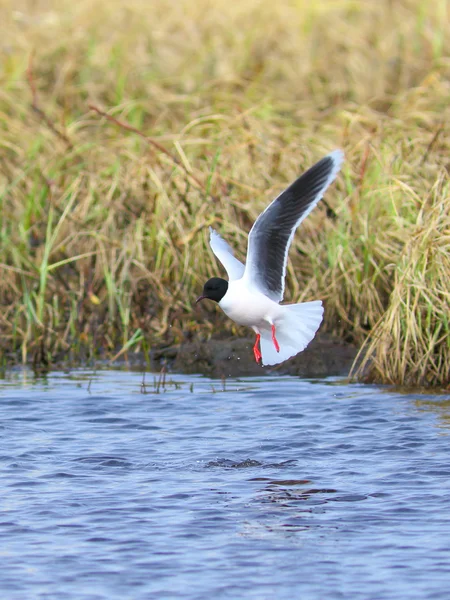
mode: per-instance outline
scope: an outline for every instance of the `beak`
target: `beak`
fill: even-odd
[[[200,302],[202,300],[206,298],[206,296],[202,295],[199,297],[198,297],[195,303],[196,304]]]

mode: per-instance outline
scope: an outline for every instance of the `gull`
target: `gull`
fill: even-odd
[[[229,281],[215,276],[205,283],[202,294],[195,302],[207,299],[217,302],[225,314],[238,324],[251,327],[257,335],[253,349],[256,362],[265,365],[276,365],[303,351],[315,335],[323,319],[323,309],[321,300],[292,304],[282,305],[288,252],[296,229],[321,199],[326,189],[336,178],[344,158],[342,150],[335,150],[323,158],[303,174],[274,200],[267,207],[258,217],[249,233],[246,261],[245,265],[235,258],[229,244],[210,227],[210,247],[227,272]]]

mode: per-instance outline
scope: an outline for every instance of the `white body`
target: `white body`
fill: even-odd
[[[276,325],[275,321],[277,321],[282,314],[282,307],[262,293],[257,290],[250,290],[247,285],[245,279],[241,278],[230,282],[226,293],[219,305],[228,317],[240,325],[249,326],[255,328],[264,328],[266,325],[270,330],[272,323]]]
[[[252,327],[255,332],[261,336],[260,345],[263,365],[273,365],[282,362],[304,350],[309,343],[314,337],[322,321],[323,315],[322,301],[315,301],[289,305],[281,305],[256,290],[250,290],[245,279],[230,281],[227,292],[219,304],[226,315],[238,324]],[[272,338],[272,326],[274,324],[280,351],[276,351]]]

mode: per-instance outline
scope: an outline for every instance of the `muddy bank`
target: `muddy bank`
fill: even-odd
[[[110,354],[100,350],[94,359],[84,348],[78,349],[77,354],[59,353],[47,359],[47,354],[39,349],[30,356],[27,364],[38,374],[46,373],[50,370],[85,367],[101,368],[122,367],[160,372],[164,365],[168,372],[186,374],[202,374],[214,378],[256,376],[278,373],[308,378],[334,376],[347,377],[358,352],[357,347],[326,334],[316,336],[306,349],[296,356],[276,366],[266,367],[256,364],[253,354],[254,337],[244,338],[235,337],[220,339],[186,341],[178,345],[154,345],[149,353],[135,352],[124,353],[115,359]],[[17,353],[4,353],[5,365],[14,366],[21,364],[20,357]],[[120,354],[120,347],[112,355]]]
[[[167,362],[168,369],[173,372],[189,374],[202,374],[212,377],[227,377],[256,376],[264,374],[277,373],[304,377],[347,376],[356,356],[358,349],[354,346],[343,342],[325,334],[316,336],[306,350],[295,357],[275,367],[262,367],[255,363],[252,349],[254,342],[254,338],[236,338],[217,340],[212,339],[206,342],[196,341],[188,342],[176,347],[154,350],[152,358],[155,368],[163,362]]]

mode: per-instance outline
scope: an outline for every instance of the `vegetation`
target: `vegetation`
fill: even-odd
[[[5,0],[0,8],[0,343],[5,361],[18,356],[24,361],[103,356],[131,350],[147,350],[155,343],[176,343],[191,335],[206,336],[235,327],[213,307],[194,308],[193,302],[207,277],[222,272],[207,246],[208,225],[212,225],[231,242],[242,260],[250,224],[269,201],[308,166],[338,146],[347,154],[342,174],[296,235],[289,262],[287,301],[324,298],[326,306],[325,330],[362,345],[365,371],[373,381],[432,386],[449,386],[450,358],[450,201],[449,197],[450,37],[445,35],[450,17],[448,0],[382,0],[375,2],[348,0],[213,1],[123,0]]]

